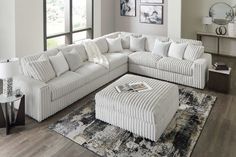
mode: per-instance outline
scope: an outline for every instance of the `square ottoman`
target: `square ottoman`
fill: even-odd
[[[96,104],[95,107],[96,119],[103,121],[129,131],[143,137],[154,141],[158,140],[174,116],[179,106],[179,95],[178,86],[173,84],[157,80],[139,76],[128,74],[122,77],[99,92],[95,96],[95,100]],[[142,81],[147,83],[153,89],[145,92],[124,92],[118,93],[114,87],[118,85],[123,85],[127,83],[142,82]]]

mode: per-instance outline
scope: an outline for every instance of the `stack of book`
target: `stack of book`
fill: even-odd
[[[213,66],[214,69],[217,70],[229,70],[228,66],[224,63],[220,62],[216,62]]]
[[[119,93],[128,91],[139,92],[143,92],[148,91],[153,89],[145,82],[137,82],[135,83],[131,83],[123,85],[120,85],[115,87],[116,89]]]

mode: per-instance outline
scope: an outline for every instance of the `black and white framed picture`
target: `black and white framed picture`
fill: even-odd
[[[141,3],[153,3],[151,4],[155,3],[162,4],[164,0],[141,0]]]
[[[123,16],[128,16],[135,17],[136,15],[136,0],[120,0],[120,15]]]
[[[140,5],[140,21],[141,23],[156,24],[163,24],[163,6],[161,5]]]

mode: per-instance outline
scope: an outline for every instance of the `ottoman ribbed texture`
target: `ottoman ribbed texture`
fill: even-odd
[[[108,123],[119,127],[141,136],[156,142],[159,138],[166,128],[176,112],[179,106],[179,97],[178,86],[172,84],[157,80],[139,76],[127,74],[116,81],[101,91],[96,94],[95,98],[96,106],[95,104],[96,118]],[[133,83],[136,82],[146,82],[153,89],[145,92],[124,92],[118,93],[114,87],[118,85],[123,85],[127,83]]]

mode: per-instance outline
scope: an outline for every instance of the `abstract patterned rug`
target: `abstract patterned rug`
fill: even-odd
[[[155,142],[145,139],[120,128],[95,119],[94,96],[95,94],[89,96],[87,103],[83,105],[54,124],[52,124],[49,128],[66,137],[100,156],[115,157],[188,157],[190,156],[199,137],[212,108],[216,100],[216,97],[193,91],[184,88],[180,90],[180,106],[175,116],[159,140]]]

